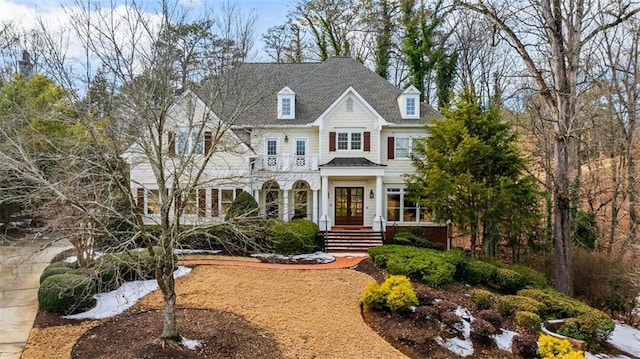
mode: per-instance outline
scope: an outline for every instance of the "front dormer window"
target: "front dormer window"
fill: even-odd
[[[420,92],[411,84],[398,98],[398,104],[400,108],[401,115],[403,119],[418,119],[420,116]]]
[[[416,99],[412,97],[406,99],[406,115],[409,116],[415,116],[416,103]]]
[[[285,86],[283,89],[278,92],[277,97],[278,119],[295,119],[295,94],[290,88]]]
[[[281,106],[282,110],[281,112],[283,117],[290,116],[291,116],[291,102],[290,98],[282,98],[282,102]]]

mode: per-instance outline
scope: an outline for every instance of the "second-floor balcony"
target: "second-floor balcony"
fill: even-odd
[[[261,155],[256,158],[256,169],[260,170],[275,171],[301,171],[318,170],[319,160],[318,155],[310,155],[302,156],[286,154],[279,155]]]

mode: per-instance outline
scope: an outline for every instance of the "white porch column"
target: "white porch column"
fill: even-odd
[[[260,194],[259,190],[255,190],[252,192],[254,192],[253,194],[254,198],[259,205],[260,203]]]
[[[329,216],[329,193],[328,176],[321,176],[321,195],[322,211],[322,215],[319,222],[319,226],[321,231],[325,231],[330,230],[331,226],[331,220]]]
[[[382,214],[383,195],[382,184],[382,176],[376,176],[376,191],[375,195],[376,200],[375,205],[375,216],[373,222],[373,231],[380,231],[384,230],[384,226]]]
[[[289,219],[289,190],[283,190],[283,203],[282,218],[284,221],[288,221]]]
[[[318,202],[318,190],[313,189],[315,190],[312,190],[312,206],[311,204],[312,219],[314,223],[318,223],[318,207],[319,209]]]

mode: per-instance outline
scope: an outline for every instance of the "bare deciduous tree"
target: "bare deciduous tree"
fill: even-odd
[[[553,170],[553,234],[555,265],[555,285],[558,290],[569,295],[574,294],[571,271],[570,237],[571,231],[570,209],[572,196],[570,187],[574,176],[575,152],[576,99],[583,79],[584,51],[597,34],[624,22],[640,10],[633,2],[623,1],[608,3],[595,2],[587,0],[541,0],[514,2],[493,1],[489,2],[463,1],[457,0],[456,4],[482,14],[494,24],[522,59],[528,73],[553,117],[555,144]],[[607,14],[605,22],[595,23],[596,17],[600,14]]]

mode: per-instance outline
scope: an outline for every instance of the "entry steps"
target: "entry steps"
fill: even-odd
[[[325,240],[325,252],[360,252],[367,251],[369,248],[382,245],[384,239],[383,232],[374,231],[369,227],[334,227],[329,231],[323,233]]]

